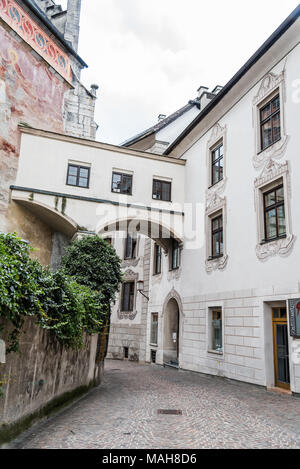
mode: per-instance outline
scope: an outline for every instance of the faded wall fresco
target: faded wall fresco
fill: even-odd
[[[0,23],[0,231],[6,231],[7,227],[6,213],[9,200],[9,186],[14,183],[18,163],[19,147],[19,134],[17,126],[21,121],[35,127],[63,133],[64,129],[63,113],[64,95],[69,89],[68,85],[52,74],[44,63],[35,58],[27,47],[12,37]]]

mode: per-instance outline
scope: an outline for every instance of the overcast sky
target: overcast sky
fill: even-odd
[[[82,81],[89,86],[92,82],[99,85],[96,119],[99,125],[97,140],[118,144],[157,122],[158,113],[169,114],[180,108],[197,95],[197,89],[201,84],[211,89],[217,85],[224,85],[293,10],[298,4],[298,0],[253,0],[246,2],[239,0],[213,0],[209,1],[193,0],[82,0],[81,29],[79,53],[90,67],[82,73]]]

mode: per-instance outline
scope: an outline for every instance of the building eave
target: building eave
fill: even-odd
[[[26,124],[20,123],[18,127],[21,133],[26,134],[67,142],[91,147],[109,151],[116,152],[127,155],[149,159],[158,160],[165,163],[171,163],[184,166],[186,164],[186,160],[163,156],[151,153],[115,145],[110,144],[73,136],[34,128]]]
[[[207,105],[199,114],[173,142],[165,151],[164,155],[169,155],[190,133],[218,104],[246,74],[266,53],[281,37],[297,20],[300,16],[300,3],[287,18],[272,34],[241,68],[222,89]]]

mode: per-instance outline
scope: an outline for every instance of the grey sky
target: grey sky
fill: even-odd
[[[298,4],[298,0],[253,0],[246,2],[239,0],[213,0],[209,2],[197,0],[82,0],[81,32],[79,53],[89,65],[89,69],[83,72],[82,79],[85,84],[96,83],[100,86],[96,112],[96,119],[100,127],[97,136],[97,140],[113,143],[119,143],[155,123],[159,113],[169,114],[184,105],[197,94],[197,88],[202,84],[212,89],[216,84],[224,85],[291,12]]]

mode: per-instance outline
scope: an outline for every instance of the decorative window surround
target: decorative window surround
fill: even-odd
[[[221,193],[225,190],[226,180],[227,182],[226,173],[226,165],[227,143],[227,126],[222,127],[218,122],[213,128],[209,139],[207,143],[207,179],[209,187],[207,191],[207,198],[211,192]],[[223,159],[223,179],[212,186],[212,178],[211,174],[212,162],[211,160],[212,156],[212,151],[221,143],[223,143],[223,150],[224,154]]]
[[[213,359],[217,360],[224,361],[225,336],[225,313],[224,302],[216,301],[214,302],[210,302],[206,303],[206,340],[207,348],[206,353],[207,357]],[[223,347],[222,351],[212,350],[212,333],[211,314],[214,309],[221,310],[222,314],[222,341]]]
[[[289,137],[286,135],[285,124],[285,104],[286,100],[285,85],[285,69],[281,73],[277,74],[270,72],[263,78],[257,94],[253,100],[253,121],[255,140],[255,146],[256,152],[253,158],[253,164],[255,169],[260,169],[272,158],[279,159],[283,157],[286,149]],[[264,150],[261,150],[260,118],[260,110],[275,94],[279,93],[280,99],[280,119],[281,139]]]
[[[206,260],[205,264],[207,273],[210,273],[216,270],[224,270],[228,262],[226,234],[227,228],[227,222],[226,197],[222,198],[215,192],[212,198],[207,202],[208,204],[206,208],[205,219],[206,256]],[[223,219],[223,256],[216,259],[209,259],[211,252],[211,221],[218,213],[222,213]]]
[[[291,186],[289,172],[289,165],[287,161],[280,164],[271,159],[270,159],[266,165],[260,176],[255,179],[255,206],[257,217],[257,224],[258,228],[257,233],[257,237],[256,254],[259,260],[264,261],[271,257],[277,255],[285,257],[289,254],[293,246],[296,237],[292,234],[291,223],[291,209],[290,205],[291,195]],[[286,225],[286,237],[272,241],[266,242],[262,242],[265,237],[264,227],[263,194],[268,188],[279,181],[282,181],[284,189],[284,194]]]
[[[127,282],[134,281],[135,283],[134,298],[134,304],[133,311],[124,311],[126,312],[121,311],[122,301],[122,286],[121,284],[120,296],[119,307],[117,313],[118,317],[120,320],[125,319],[134,320],[137,314],[136,303],[137,292],[136,289],[136,283],[139,277],[139,274],[134,272],[133,271],[129,269],[124,274],[124,283]]]

